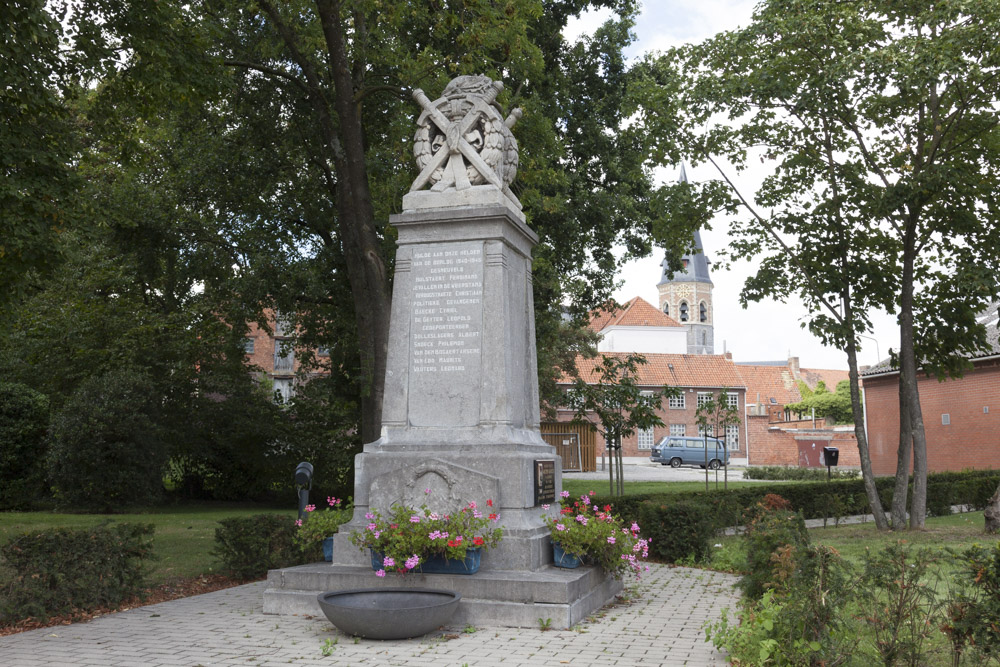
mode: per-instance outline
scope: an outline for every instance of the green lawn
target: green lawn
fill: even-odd
[[[47,512],[0,512],[0,543],[5,543],[17,535],[34,530],[61,527],[89,527],[105,521],[143,523],[155,524],[154,551],[160,558],[152,563],[151,583],[162,583],[181,578],[193,577],[215,571],[216,564],[209,553],[214,545],[214,533],[220,519],[237,516],[246,516],[263,513],[283,514],[294,518],[296,509],[279,510],[252,504],[222,503],[215,502],[167,506],[149,509],[139,513],[106,515],[94,514],[74,514]]]

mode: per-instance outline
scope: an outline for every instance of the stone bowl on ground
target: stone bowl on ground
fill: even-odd
[[[319,605],[330,622],[345,634],[372,639],[403,639],[421,636],[447,623],[456,610],[461,599],[461,594],[454,591],[435,589],[378,588],[374,589],[356,589],[323,593],[318,596]]]

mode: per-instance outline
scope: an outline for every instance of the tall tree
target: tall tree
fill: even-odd
[[[764,255],[756,275],[745,285],[743,300],[799,293],[813,313],[807,326],[825,342],[843,346],[848,355],[856,430],[869,500],[880,527],[886,526],[873,484],[857,384],[858,334],[869,329],[868,311],[879,306],[899,315],[901,345],[894,359],[900,369],[901,436],[893,510],[894,528],[903,527],[910,454],[915,472],[909,525],[923,527],[926,502],[926,447],[917,386],[917,371],[956,374],[965,368],[964,354],[984,345],[985,328],[973,316],[1000,292],[996,276],[1000,267],[1000,137],[995,110],[1000,93],[1000,54],[992,46],[1000,36],[1000,6],[988,0],[948,3],[851,1],[819,4],[798,0],[773,0],[759,5],[749,26],[670,53],[654,63],[643,100],[650,118],[682,135],[670,149],[697,162],[725,157],[741,172],[757,157],[769,172],[753,199],[732,191],[729,175],[688,197],[704,209],[751,213],[734,224],[733,254]],[[667,97],[671,103],[658,109],[648,103]]]
[[[579,337],[565,336],[559,305],[571,296],[579,316],[609,295],[617,262],[609,248],[622,242],[632,254],[647,253],[655,211],[644,129],[629,125],[621,104],[630,74],[623,55],[636,7],[632,0],[606,0],[617,15],[590,38],[569,45],[560,35],[568,19],[590,5],[578,0],[542,4],[534,0],[518,0],[500,5],[488,1],[383,3],[378,0],[294,0],[290,2],[209,0],[187,4],[84,1],[72,17],[82,52],[104,56],[100,93],[109,127],[118,124],[123,146],[129,146],[127,115],[141,121],[171,113],[187,113],[191,118],[191,159],[173,167],[191,173],[189,208],[217,217],[230,237],[248,241],[240,273],[241,297],[249,303],[269,301],[320,330],[334,316],[349,330],[357,362],[353,377],[362,401],[360,431],[365,442],[378,437],[395,232],[387,223],[413,178],[410,148],[416,107],[409,95],[418,86],[433,96],[456,74],[484,73],[509,85],[499,102],[526,109],[516,129],[523,151],[516,191],[543,242],[536,252],[536,300],[542,349],[554,363],[565,364],[573,355],[558,350]],[[350,309],[341,307],[344,294],[350,297]]]

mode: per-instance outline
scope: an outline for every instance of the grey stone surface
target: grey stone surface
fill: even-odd
[[[577,667],[634,666],[726,665],[726,657],[704,641],[703,623],[718,618],[722,608],[736,605],[733,575],[653,564],[628,602],[618,602],[599,610],[570,630],[540,631],[538,621],[546,607],[538,604],[536,621],[529,628],[493,627],[470,621],[472,632],[465,632],[466,622],[454,620],[446,627],[419,639],[385,641],[355,640],[340,633],[320,615],[276,616],[262,613],[263,582],[112,614],[85,623],[42,629],[0,638],[0,665],[7,667],[221,667],[240,666],[425,665],[526,666],[571,664]],[[328,642],[330,655],[324,656],[321,648]]]

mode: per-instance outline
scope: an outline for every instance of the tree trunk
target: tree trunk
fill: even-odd
[[[1000,486],[999,486],[989,500],[987,506],[984,511],[985,523],[985,532],[989,534],[996,534],[1000,529]]]
[[[338,0],[318,0],[317,5],[330,58],[335,91],[334,107],[342,150],[333,149],[337,178],[337,199],[338,221],[356,317],[362,381],[360,429],[363,443],[374,441],[380,434],[391,304],[389,281],[380,238],[376,229],[368,180],[361,119],[354,99],[355,88],[345,44]]]
[[[909,423],[909,433],[912,439],[913,459],[913,489],[910,507],[910,529],[923,529],[926,511],[926,494],[927,472],[926,443],[917,384],[918,372],[914,343],[913,314],[915,235],[916,221],[911,213],[904,240],[903,269],[899,317],[900,327],[900,403],[902,420],[904,402],[907,408],[906,413]]]
[[[857,347],[855,338],[851,336],[847,345],[852,412],[855,428],[855,432],[866,495],[878,530],[883,531],[888,530],[888,523],[875,482],[864,424],[864,410],[862,405],[858,378]],[[845,321],[852,322],[852,318],[850,295],[844,298],[845,310]]]
[[[899,392],[900,398],[900,438],[897,459],[897,464],[894,489],[891,510],[892,526],[893,530],[902,530],[906,525],[906,511],[908,496],[909,475],[912,447],[912,423],[909,417],[909,405],[903,398],[903,375],[901,371]]]

